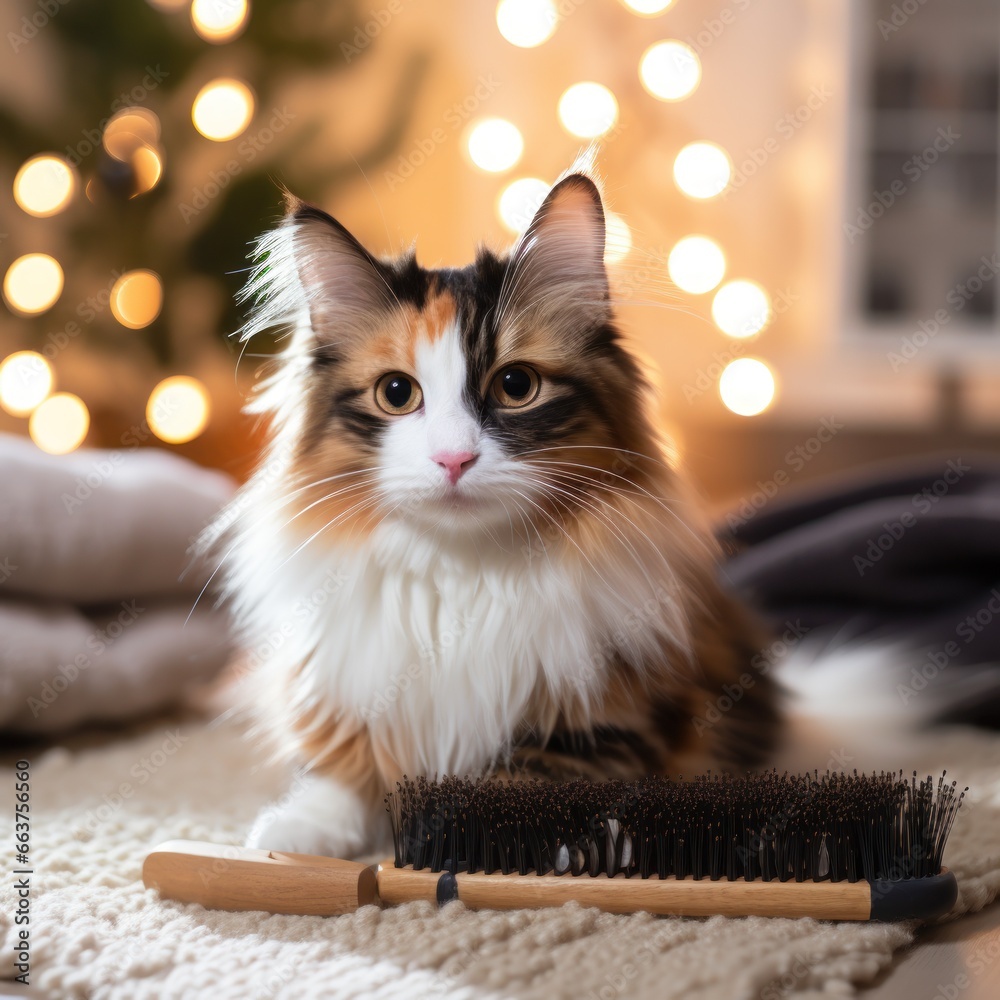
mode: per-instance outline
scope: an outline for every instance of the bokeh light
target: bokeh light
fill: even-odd
[[[613,93],[606,87],[599,83],[587,81],[575,84],[567,89],[561,97],[558,106],[558,112],[561,123],[572,134],[581,138],[594,138],[603,134],[613,127],[618,118],[618,103]]]
[[[698,86],[701,76],[701,66],[697,54],[685,43],[675,40],[667,40],[655,44],[645,51],[640,62],[640,78],[644,86],[652,96],[665,101],[677,101],[690,96]]]
[[[205,137],[215,141],[225,141],[236,137],[244,131],[254,115],[255,101],[252,93],[247,85],[236,79],[221,78],[214,80],[203,87],[194,100],[192,108],[192,121],[199,132]]]
[[[36,445],[44,451],[56,455],[65,454],[78,448],[86,438],[90,424],[90,413],[83,401],[73,393],[61,392],[50,396],[32,412],[29,422],[29,434]]]
[[[741,279],[728,282],[719,289],[714,298],[712,306],[712,316],[718,327],[726,334],[735,338],[745,338],[760,332],[768,323],[771,317],[771,308],[769,298],[765,290],[755,282]]]
[[[22,417],[28,415],[51,393],[54,383],[54,374],[51,366],[45,357],[35,351],[19,351],[7,357],[0,365],[0,406],[10,415]]]
[[[130,197],[136,197],[153,189],[162,177],[163,163],[162,150],[159,145],[161,125],[158,115],[146,108],[135,106],[123,109],[115,114],[105,127],[102,141],[108,155],[131,166],[134,179],[134,186]]]
[[[718,285],[724,276],[726,266],[725,257],[719,246],[709,238],[697,234],[681,239],[670,252],[668,259],[668,272],[671,279],[681,290],[694,294],[702,294],[710,291]]]
[[[189,376],[172,376],[161,381],[152,391],[147,402],[146,417],[149,426],[155,435],[165,442],[177,444],[189,441],[201,434],[208,422],[211,410],[209,395],[204,385],[198,380]]]
[[[524,144],[521,133],[513,123],[501,118],[488,118],[476,122],[470,130],[467,142],[468,153],[473,163],[481,169],[490,172],[502,172],[511,168],[519,161],[523,152]]]
[[[147,326],[157,318],[162,307],[163,293],[161,281],[155,272],[147,270],[134,270],[121,275],[115,282],[111,290],[110,306],[115,319],[124,326],[133,329],[140,329]]]
[[[606,229],[605,260],[611,264],[624,258],[632,248],[632,242],[631,231],[623,218],[615,213],[608,212],[606,218]]]
[[[156,150],[146,147],[137,149],[132,159],[132,165],[135,181],[135,189],[131,197],[135,197],[152,189],[159,182],[163,168],[161,154]]]
[[[161,125],[158,115],[146,108],[135,106],[120,110],[110,119],[104,129],[102,141],[105,149],[109,155],[123,162],[129,162],[137,150],[149,147],[155,147],[159,141],[161,133]]]
[[[553,0],[500,0],[496,9],[496,18],[499,31],[507,41],[518,47],[531,48],[542,44],[552,36],[558,24],[558,14]]]
[[[34,315],[44,312],[56,302],[63,289],[64,277],[60,264],[52,257],[43,253],[31,253],[18,258],[10,266],[6,273],[3,284],[3,296],[9,307],[22,315]]]
[[[36,217],[48,217],[60,212],[69,204],[76,190],[76,174],[71,165],[60,157],[48,154],[42,154],[31,158],[24,163],[16,174],[13,187],[15,201],[22,210]]]
[[[194,29],[201,38],[212,43],[222,43],[232,40],[242,32],[248,20],[249,12],[248,0],[193,0],[191,7],[191,19]]]
[[[700,199],[708,199],[720,194],[729,185],[732,169],[728,154],[720,147],[713,143],[700,141],[687,144],[677,155],[673,169],[674,180],[680,190],[691,198]]]
[[[673,0],[622,0],[624,6],[634,13],[645,16],[653,16],[662,13],[672,5]]]
[[[526,177],[515,180],[502,191],[498,199],[497,208],[498,215],[505,226],[514,233],[520,234],[527,228],[550,189],[550,185],[540,178]]]
[[[775,379],[769,367],[762,360],[746,357],[732,361],[724,370],[720,378],[719,387],[720,395],[725,406],[734,413],[744,416],[754,416],[764,411],[771,403],[775,394]]]

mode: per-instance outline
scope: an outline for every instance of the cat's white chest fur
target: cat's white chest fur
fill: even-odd
[[[594,623],[568,575],[540,561],[516,556],[480,562],[474,571],[453,556],[416,568],[373,557],[369,551],[327,552],[296,582],[305,594],[328,594],[299,639],[306,647],[293,651],[309,665],[304,675],[313,696],[359,719],[409,773],[460,773],[484,768],[510,740],[541,680],[554,692],[571,686],[583,693],[599,676],[593,653],[597,645]]]
[[[258,584],[268,587],[268,598],[260,603],[263,633],[285,631],[284,640],[262,666],[272,674],[305,664],[296,684],[300,705],[325,709],[360,720],[408,773],[462,773],[480,770],[496,759],[531,712],[540,691],[581,704],[598,694],[613,648],[649,648],[671,616],[637,568],[609,562],[599,570],[533,547],[517,545],[488,557],[472,548],[444,551],[397,526],[363,547],[314,547],[299,554],[278,572],[255,574]]]

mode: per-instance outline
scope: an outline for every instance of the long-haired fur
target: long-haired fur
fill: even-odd
[[[778,713],[769,679],[757,675],[719,721],[704,725],[704,708],[744,676],[763,639],[716,582],[716,550],[697,503],[660,446],[645,378],[618,331],[604,263],[604,215],[599,187],[576,168],[556,184],[514,248],[504,256],[485,250],[464,270],[425,270],[411,256],[380,261],[326,213],[290,198],[286,220],[258,242],[245,298],[254,305],[243,338],[277,327],[285,339],[274,370],[250,406],[271,424],[271,439],[259,469],[221,521],[227,586],[248,652],[257,731],[308,772],[299,795],[263,816],[249,839],[264,847],[351,854],[371,844],[382,796],[401,774],[487,771],[601,778],[754,764],[778,736]],[[377,387],[396,372],[420,404],[410,412],[388,412]]]

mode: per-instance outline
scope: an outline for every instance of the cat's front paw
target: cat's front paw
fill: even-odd
[[[288,815],[267,807],[257,817],[246,839],[246,846],[280,852],[348,858],[362,852],[364,845],[362,839],[352,836],[345,836],[339,831],[294,815]]]
[[[368,812],[358,794],[336,782],[316,776],[306,776],[284,800],[264,808],[257,817],[245,841],[246,846],[282,852],[321,855],[349,859],[364,853],[371,840],[371,831],[368,827]]]

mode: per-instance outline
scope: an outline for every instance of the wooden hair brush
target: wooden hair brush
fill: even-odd
[[[470,907],[506,909],[560,905],[571,900],[620,914],[638,911],[691,916],[777,916],[843,920],[929,919],[949,912],[957,897],[956,877],[941,865],[942,852],[964,794],[942,778],[904,779],[900,773],[780,775],[774,772],[740,777],[711,775],[684,782],[661,778],[595,783],[577,779],[566,783],[447,778],[437,782],[405,779],[387,798],[396,856],[375,866],[324,857],[179,841],[162,844],[144,860],[143,881],[166,898],[227,910],[258,910],[290,914],[337,915],[367,904],[461,900]]]

